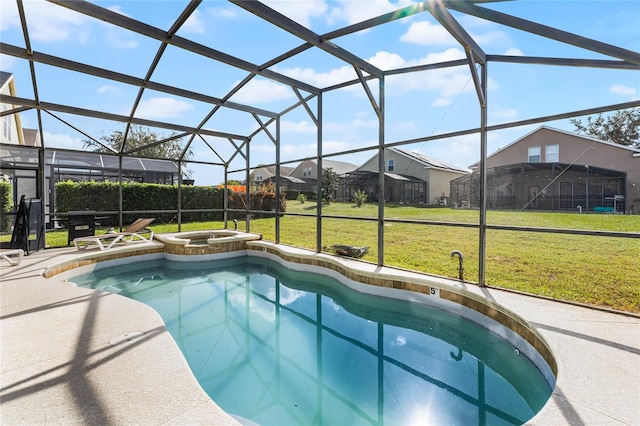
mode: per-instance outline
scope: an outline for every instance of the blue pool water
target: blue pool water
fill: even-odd
[[[412,424],[481,425],[523,424],[544,405],[551,393],[551,388],[537,368],[506,341],[472,322],[435,308],[358,293],[325,276],[289,270],[265,259],[248,257],[214,262],[191,262],[151,261],[115,268],[107,268],[73,279],[78,285],[117,293],[140,301],[154,308],[162,317],[204,390],[226,411],[264,425],[408,425]]]

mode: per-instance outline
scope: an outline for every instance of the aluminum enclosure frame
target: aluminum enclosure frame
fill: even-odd
[[[486,243],[486,229],[499,229],[486,224],[486,180],[487,134],[491,131],[598,113],[638,107],[640,101],[601,106],[496,125],[487,125],[487,86],[490,63],[530,64],[640,71],[640,53],[632,51],[492,10],[482,5],[496,0],[428,0],[324,34],[317,34],[259,1],[229,0],[232,4],[300,39],[300,45],[262,64],[254,64],[176,35],[178,31],[202,4],[202,0],[191,0],[168,30],[163,30],[89,2],[76,0],[47,0],[55,5],[130,31],[161,43],[143,78],[132,76],[32,50],[29,33],[30,28],[22,0],[16,0],[25,41],[25,48],[0,41],[0,53],[29,62],[34,99],[0,94],[0,103],[14,105],[12,109],[0,113],[0,117],[33,109],[37,112],[40,135],[44,134],[42,111],[62,121],[55,112],[125,123],[124,143],[115,154],[121,158],[137,151],[127,147],[127,136],[132,125],[141,125],[174,131],[189,139],[180,158],[174,158],[181,170],[187,151],[196,138],[205,142],[222,162],[208,164],[223,165],[226,186],[228,173],[244,171],[249,182],[251,140],[263,131],[275,146],[274,164],[278,178],[281,165],[305,160],[281,161],[280,142],[281,117],[295,108],[303,107],[315,125],[317,132],[317,153],[308,159],[316,159],[318,166],[318,194],[322,191],[322,159],[368,150],[372,147],[327,154],[323,152],[323,94],[349,86],[360,85],[367,96],[378,120],[378,145],[379,170],[384,170],[384,148],[471,134],[480,134],[480,172],[481,176],[479,222],[479,285],[485,285]],[[468,65],[480,106],[478,127],[413,139],[388,142],[385,137],[385,78],[393,75]],[[466,59],[390,70],[382,70],[336,44],[332,40],[419,13],[430,13],[457,41],[466,53]],[[127,116],[48,102],[40,98],[35,64],[44,64],[136,87],[139,92]],[[590,59],[495,55],[487,54],[451,13],[452,11],[471,16],[571,45],[606,56],[611,59]],[[220,98],[153,81],[152,76],[169,45],[233,67],[246,72],[246,77],[224,96]],[[320,88],[268,69],[313,47],[321,50],[353,68],[357,78],[331,87]],[[211,110],[195,127],[135,117],[141,98],[147,89],[182,97],[211,105]],[[299,101],[282,111],[272,111],[231,101],[231,97],[257,76],[286,85],[294,91]],[[208,130],[203,127],[211,117],[224,108],[252,115],[258,124],[257,131],[245,135]],[[235,148],[231,158],[222,158],[202,136],[212,136],[227,140]],[[384,265],[384,203],[378,203],[378,265]],[[322,202],[318,199],[316,217],[316,251],[322,251]],[[238,155],[245,159],[245,169],[229,170],[229,165]],[[275,213],[276,242],[280,242],[280,212],[277,206]],[[368,82],[377,80],[378,89],[377,98],[369,89]],[[380,200],[384,199],[384,175],[380,173]],[[246,207],[247,231],[250,226],[250,209]],[[43,140],[40,157],[44,158],[47,140]],[[123,211],[121,191],[119,211],[121,224]],[[267,128],[273,123],[277,127],[274,135]],[[181,207],[179,203],[178,226],[181,227]],[[181,182],[178,182],[178,197],[181,201]],[[280,178],[276,182],[276,191],[280,188]],[[225,201],[225,218],[229,209]],[[310,105],[315,100],[315,111]],[[97,138],[86,136],[99,143]],[[353,220],[368,219],[348,217]],[[161,144],[169,139],[153,143]]]

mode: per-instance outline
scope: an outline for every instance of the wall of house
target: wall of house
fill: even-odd
[[[257,184],[272,177],[273,173],[267,168],[263,167],[253,170],[251,174],[250,175],[251,182]]]
[[[561,132],[546,128],[542,128],[529,135],[489,157],[487,161],[487,168],[511,164],[528,162],[528,147],[540,147],[540,162],[545,162],[546,150],[549,145],[559,145],[559,158],[557,162],[571,164],[571,163],[595,166],[627,173],[626,192],[626,209],[630,210],[632,204],[634,210],[640,210],[640,155],[634,156],[633,150],[625,147]]]
[[[444,196],[448,199],[447,203],[450,204],[450,200],[451,196],[450,191],[450,181],[465,175],[457,172],[443,170],[439,169],[430,168],[426,169],[427,183],[428,181],[427,189],[429,198],[427,198],[429,204],[438,204],[440,197]]]
[[[391,172],[397,174],[411,176],[427,182],[427,190],[426,199],[428,204],[439,204],[440,199],[443,195],[448,198],[450,197],[450,181],[464,175],[459,172],[449,171],[425,166],[424,164],[395,151],[388,149],[385,153],[385,171],[387,171],[388,163],[390,159],[394,160],[394,168]],[[376,155],[362,165],[360,170],[378,171],[378,155]]]
[[[0,118],[0,143],[9,144],[29,146],[41,146],[40,133],[38,129],[23,129],[22,126],[20,113],[10,115]],[[4,95],[17,96],[15,82],[13,75],[9,73],[2,72],[2,77],[5,81],[0,89],[0,93]],[[0,107],[3,112],[16,108],[15,105],[4,104]]]
[[[317,166],[315,162],[311,160],[307,160],[302,162],[291,172],[290,176],[302,179],[317,179]],[[310,168],[311,172],[310,174],[304,175],[303,171],[306,168]]]
[[[402,175],[412,176],[427,181],[428,174],[425,170],[424,165],[406,156],[391,150],[387,150],[385,153],[385,172],[389,172]],[[359,169],[361,170],[374,171],[378,172],[378,155],[376,155],[364,163]],[[394,165],[393,170],[388,170],[389,160],[394,160]]]
[[[19,126],[16,120],[16,114],[12,114],[0,118],[0,142],[7,144],[13,144],[15,145],[20,144]],[[2,94],[10,95],[9,88],[6,84],[2,89]],[[3,104],[1,109],[4,111],[12,109],[11,105]]]

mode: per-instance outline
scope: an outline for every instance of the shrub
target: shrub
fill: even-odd
[[[12,209],[13,207],[12,198],[12,186],[8,182],[0,181],[0,232],[9,232],[12,221],[12,216],[8,214]]]
[[[356,204],[356,207],[362,207],[366,202],[368,197],[366,193],[359,189],[358,188],[353,195],[353,200]]]
[[[299,203],[304,204],[306,202],[307,198],[305,194],[301,193],[299,193],[296,199]]]
[[[250,194],[249,206],[249,210],[270,212],[275,211],[276,205],[276,194],[273,192],[265,192],[257,191]],[[229,196],[229,209],[242,210],[246,209],[246,194],[236,193],[231,193]],[[280,212],[286,212],[286,193],[280,193]],[[239,218],[243,217],[244,213],[240,212],[230,212],[230,218]]]

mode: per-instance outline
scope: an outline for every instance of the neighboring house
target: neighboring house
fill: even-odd
[[[318,164],[317,160],[307,160],[302,162],[287,176],[287,180],[292,181],[289,186],[289,190],[296,190],[302,192],[313,192],[317,191],[317,182]],[[340,177],[358,168],[358,166],[351,163],[324,159],[322,161],[322,168],[325,170],[330,169]],[[333,198],[340,200],[339,195],[342,191],[340,187]]]
[[[276,170],[276,166],[265,166],[259,165],[251,172],[250,177],[251,184],[256,186],[269,181],[275,182]],[[280,174],[281,178],[289,175],[293,171],[293,167],[280,166]]]
[[[0,135],[0,143],[7,144],[29,146],[40,146],[39,130],[35,129],[22,129],[20,114],[16,114],[9,114],[2,116],[2,131]],[[16,97],[16,89],[13,74],[4,71],[0,71],[0,93]],[[16,107],[6,104],[2,104],[2,112],[9,111]]]
[[[384,150],[385,201],[390,203],[447,205],[449,197],[450,181],[470,173],[467,171],[418,153],[398,148],[388,148]],[[369,201],[377,201],[378,188],[379,184],[378,165],[379,157],[377,153],[353,173],[348,174],[344,195],[345,201],[351,199],[355,190],[359,189],[367,193]]]
[[[28,198],[35,198],[39,197],[38,184],[40,177],[37,163],[28,159],[28,155],[22,147],[26,146],[35,147],[41,146],[38,129],[22,129],[20,113],[2,115],[1,119],[0,144],[7,144],[12,157],[17,160],[15,164],[3,163],[0,173],[0,180],[12,183],[12,203],[16,207],[22,195]],[[13,74],[0,70],[0,92],[4,95],[16,96],[16,88]],[[0,108],[0,112],[4,113],[13,110],[16,106],[4,103]],[[15,165],[20,163],[21,167]],[[23,170],[18,171],[19,167]]]
[[[616,211],[621,212],[640,209],[640,150],[565,131],[542,126],[487,157],[487,191],[486,196],[488,208],[587,211]],[[472,175],[451,182],[452,201],[462,206],[477,207],[479,198],[479,163],[469,166],[473,171]]]

